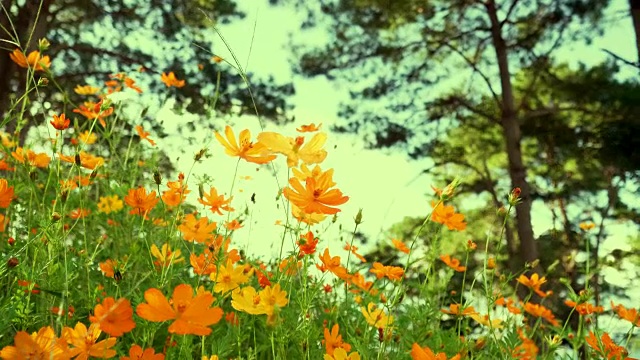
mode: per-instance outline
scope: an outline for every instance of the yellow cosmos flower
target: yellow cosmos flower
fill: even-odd
[[[287,164],[290,168],[298,165],[300,160],[306,164],[320,163],[326,158],[327,152],[322,148],[327,138],[326,133],[316,133],[308,143],[304,143],[305,139],[301,135],[295,138],[290,138],[274,132],[264,132],[258,135],[258,141],[264,144],[270,151],[282,154],[287,157]]]
[[[116,195],[111,196],[99,197],[98,210],[101,213],[109,214],[112,212],[116,212],[122,209],[124,204],[122,200]]]
[[[260,164],[264,164],[274,160],[277,155],[269,154],[269,151],[265,145],[259,142],[253,143],[251,140],[251,135],[249,129],[242,130],[239,135],[239,145],[236,141],[234,132],[228,124],[225,128],[225,135],[226,139],[222,137],[222,135],[217,132],[215,134],[216,139],[225,147],[225,153],[231,156],[237,156],[249,162]]]
[[[89,132],[88,130],[78,134],[78,140],[83,143],[89,145],[94,144],[97,140],[97,135],[93,132]]]
[[[374,303],[370,302],[367,306],[367,308],[361,307],[361,311],[364,316],[366,321],[371,325],[377,328],[382,328],[384,329],[393,324],[394,317],[388,315],[381,309],[377,308]]]
[[[88,85],[78,85],[74,88],[74,92],[80,95],[92,95],[96,94],[100,90],[99,88]]]
[[[217,293],[225,293],[233,290],[239,287],[239,285],[246,283],[249,279],[248,277],[244,272],[244,266],[234,266],[231,259],[227,259],[226,265],[220,265],[218,271],[210,275],[211,279],[216,282],[213,291]]]

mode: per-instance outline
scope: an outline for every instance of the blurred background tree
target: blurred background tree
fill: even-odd
[[[40,87],[38,96],[30,94],[30,99],[46,109],[67,109],[59,104],[64,100],[70,100],[74,105],[82,104],[83,98],[72,91],[76,86],[86,84],[101,86],[112,74],[123,73],[132,78],[144,91],[145,100],[156,110],[171,96],[175,101],[175,110],[197,114],[199,120],[186,122],[180,130],[192,131],[203,128],[212,129],[214,123],[208,120],[214,115],[230,115],[255,114],[253,99],[261,116],[277,122],[287,122],[285,97],[293,94],[292,84],[278,84],[271,78],[254,78],[250,73],[253,100],[239,72],[229,65],[213,57],[214,26],[240,20],[244,17],[232,0],[207,1],[203,0],[50,0],[34,1],[2,0],[0,12],[0,47],[3,53],[0,57],[0,115],[10,131],[15,122],[9,111],[24,91],[26,78],[25,72],[9,59],[9,53],[19,47],[28,52],[38,49],[38,39],[46,38],[52,44],[46,54],[52,57],[51,71],[58,86]],[[160,73],[174,71],[177,78],[186,80],[187,87],[167,89],[160,79]],[[27,127],[39,124],[45,120],[42,111],[34,111]],[[162,127],[152,122],[155,132],[163,136]]]

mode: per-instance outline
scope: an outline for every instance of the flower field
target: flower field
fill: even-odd
[[[453,204],[460,181],[434,185],[431,199],[424,199],[424,220],[416,233],[430,236],[432,246],[426,247],[417,238],[387,238],[387,245],[401,261],[393,264],[367,259],[354,235],[367,213],[343,214],[340,206],[351,200],[334,180],[331,152],[324,148],[328,137],[320,124],[299,123],[295,134],[268,132],[252,134],[247,129],[222,123],[206,145],[176,172],[165,171],[149,149],[157,148],[152,131],[135,122],[120,119],[120,110],[108,97],[126,88],[142,94],[131,74],[120,73],[109,76],[101,87],[79,84],[73,91],[87,100],[82,104],[67,103],[65,108],[46,110],[48,139],[41,140],[21,136],[21,130],[29,120],[29,96],[20,97],[3,125],[14,130],[1,136],[4,157],[0,161],[0,248],[2,252],[0,307],[0,358],[5,359],[285,359],[355,360],[360,359],[629,359],[627,349],[640,324],[639,310],[616,304],[598,304],[587,282],[586,290],[561,298],[546,287],[549,280],[536,263],[528,264],[515,274],[503,269],[504,251],[501,236],[466,241],[462,257],[440,251],[443,233],[464,233],[468,222]],[[280,257],[271,259],[246,257],[234,240],[234,232],[243,227],[243,204],[234,201],[234,189],[217,188],[215,181],[200,181],[197,190],[188,186],[197,175],[189,169],[212,153],[237,158],[237,167],[226,172],[236,182],[239,167],[287,166],[290,176],[278,192],[257,195],[278,199],[283,222],[275,225],[281,235]],[[25,52],[18,48],[7,56],[25,72],[26,95],[56,84],[45,42],[41,40],[39,51]],[[332,255],[323,228],[338,219],[354,228],[352,237],[339,245],[349,253],[345,256]],[[504,195],[505,206],[495,210],[504,221],[494,229],[498,235],[520,201],[520,188]],[[598,318],[607,314],[625,321],[627,333],[609,333]],[[188,81],[167,70],[160,77],[166,87],[189,87]],[[578,321],[558,318],[546,303],[562,302]],[[586,223],[579,226],[587,238],[595,224]],[[285,243],[295,250],[283,251]]]

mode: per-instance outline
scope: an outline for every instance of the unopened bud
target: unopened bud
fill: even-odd
[[[508,200],[510,205],[514,206],[521,202],[522,200],[520,197],[521,193],[521,189],[519,187],[515,187],[509,195]]]
[[[354,220],[355,220],[355,224],[358,225],[362,223],[362,209],[359,209],[359,210]]]
[[[100,111],[103,112],[109,109],[111,105],[112,101],[110,99],[106,99],[102,101],[101,102]]]
[[[19,264],[19,260],[16,258],[14,257],[10,257],[12,258],[8,259],[7,264],[8,268],[14,268],[18,266]]]
[[[41,52],[47,50],[50,46],[50,42],[45,38],[41,38],[40,40],[39,38],[38,45],[39,49]]]
[[[49,84],[49,80],[46,78],[42,77],[38,79],[37,86],[47,86]]]
[[[15,243],[15,239],[13,237],[9,237],[7,241],[10,246],[13,246]]]
[[[202,157],[206,155],[207,149],[205,148],[203,148],[197,152],[194,157],[195,162],[196,161],[200,161],[202,158]]]
[[[81,166],[82,165],[81,160],[81,158],[79,154],[76,154],[75,157],[75,164],[79,166]]]
[[[54,212],[51,217],[53,222],[57,222],[58,221],[62,218],[61,214],[57,212]]]
[[[533,269],[537,268],[540,262],[540,260],[539,259],[535,259],[533,262],[529,263],[526,264],[526,267]]]
[[[205,195],[203,184],[199,184],[198,186],[199,196],[200,199],[204,198],[204,193]]]
[[[158,186],[161,185],[162,181],[162,177],[158,170],[155,170],[153,176],[154,181]]]

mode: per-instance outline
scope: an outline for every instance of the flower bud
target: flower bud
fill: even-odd
[[[514,206],[520,203],[522,200],[520,197],[521,193],[521,189],[519,187],[515,187],[517,188],[514,188],[510,194],[509,193],[508,201],[510,205]]]
[[[161,185],[162,181],[162,177],[158,170],[156,170],[155,172],[154,170],[153,177],[154,181],[158,186]]]
[[[38,45],[39,51],[42,52],[46,50],[50,47],[50,42],[45,38],[41,38],[40,40],[39,38]]]
[[[359,209],[359,210],[354,220],[355,220],[355,224],[358,225],[362,223],[362,209]]]
[[[19,260],[16,258],[14,257],[10,257],[12,258],[8,259],[7,264],[8,268],[14,268],[18,266],[19,264]]]

